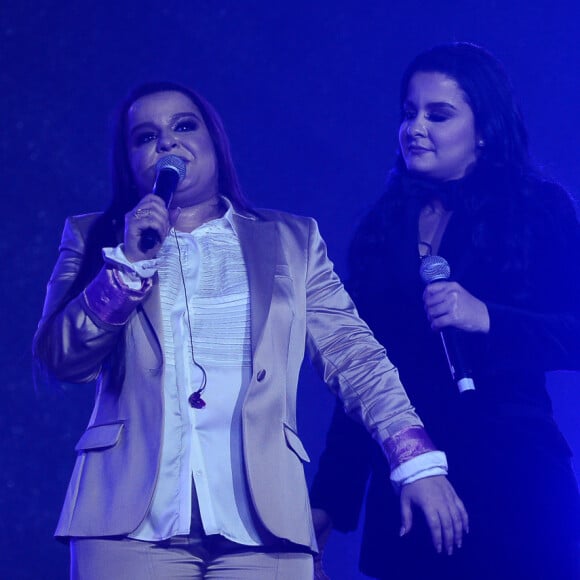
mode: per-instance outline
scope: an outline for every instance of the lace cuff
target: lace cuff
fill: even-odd
[[[113,248],[109,247],[103,248],[102,252],[103,258],[107,264],[110,264],[117,268],[125,274],[130,276],[131,281],[137,278],[148,278],[153,276],[157,271],[159,260],[158,258],[151,259],[134,262],[130,262],[126,257],[124,253],[124,247],[122,243]]]
[[[114,325],[124,325],[127,321],[137,305],[145,298],[152,286],[152,280],[149,278],[143,279],[140,289],[134,289],[127,286],[122,280],[117,269],[108,267],[104,267],[82,293],[88,309],[98,318],[106,323]]]
[[[387,439],[383,443],[383,448],[392,471],[402,463],[424,453],[437,450],[424,428],[420,426],[415,425],[403,429]]]
[[[422,478],[438,475],[447,475],[447,461],[444,453],[437,450],[423,427],[411,426],[400,431],[383,443],[384,450],[391,469],[391,480],[395,488]]]

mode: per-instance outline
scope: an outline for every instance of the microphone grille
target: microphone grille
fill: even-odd
[[[419,271],[420,276],[423,282],[427,284],[440,280],[448,280],[450,277],[450,267],[447,261],[441,256],[433,255],[435,256],[426,256],[422,258]]]
[[[186,172],[186,166],[184,161],[179,157],[175,155],[169,155],[161,157],[157,162],[156,165],[156,170],[157,176],[163,169],[170,169],[174,171],[178,174],[180,182],[185,176]]]

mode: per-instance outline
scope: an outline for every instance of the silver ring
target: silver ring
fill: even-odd
[[[138,208],[133,214],[135,218],[140,219],[144,216],[147,216],[151,214],[151,210],[147,208]]]

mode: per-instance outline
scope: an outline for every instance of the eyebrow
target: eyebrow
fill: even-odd
[[[450,108],[457,111],[457,107],[456,107],[452,104],[446,101],[435,101],[427,103],[427,107],[434,108]],[[415,106],[415,105],[412,101],[408,100],[406,100],[403,104],[403,106]]]
[[[202,118],[194,111],[189,111],[187,112],[181,112],[173,114],[170,118],[170,122],[172,123],[182,118],[187,117],[195,117],[198,121],[202,122]],[[148,127],[156,126],[156,124],[150,121],[146,121],[136,125],[130,129],[129,134],[132,134],[141,129]]]
[[[436,101],[434,102],[428,103],[429,108],[430,107],[437,107],[450,108],[456,110],[457,110],[457,107],[456,107],[451,103],[444,101],[438,102],[440,101]]]

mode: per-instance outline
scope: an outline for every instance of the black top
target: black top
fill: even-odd
[[[311,492],[312,504],[329,512],[338,531],[355,529],[369,475],[370,479],[360,561],[363,573],[394,579],[431,577],[460,578],[508,578],[510,574],[540,574],[541,565],[549,566],[551,579],[577,576],[558,576],[551,560],[570,562],[573,538],[580,538],[580,505],[577,486],[570,465],[570,449],[553,421],[551,403],[545,388],[545,371],[580,368],[580,261],[577,257],[580,235],[574,208],[565,192],[553,184],[528,180],[520,195],[507,202],[496,192],[480,191],[490,183],[474,175],[442,188],[406,177],[398,178],[402,196],[384,197],[361,225],[352,243],[350,290],[361,315],[385,347],[434,443],[447,454],[450,468],[449,477],[469,511],[471,532],[458,556],[437,558],[425,531],[415,529],[407,539],[398,538],[400,523],[398,499],[388,482],[388,467],[379,449],[362,429],[337,408]],[[438,197],[453,211],[438,253],[450,263],[451,277],[488,306],[491,326],[489,334],[461,332],[460,345],[472,368],[476,391],[460,394],[450,375],[439,335],[429,328],[422,302],[423,283],[420,279],[417,227],[420,208],[432,197]]]

